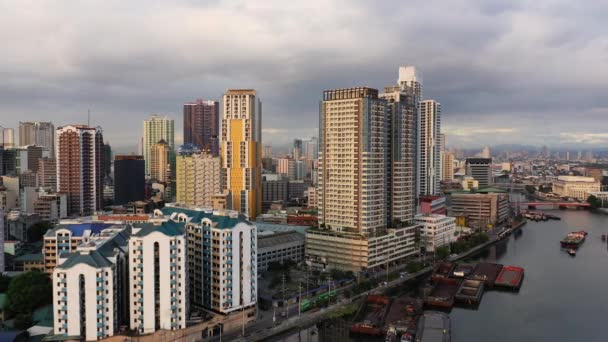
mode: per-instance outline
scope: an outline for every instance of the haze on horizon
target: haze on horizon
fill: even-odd
[[[424,97],[442,102],[442,125],[450,146],[468,147],[512,143],[532,145],[598,147],[608,143],[608,98],[603,94],[608,84],[608,38],[604,19],[608,14],[608,4],[587,0],[582,3],[558,0],[519,1],[477,0],[385,2],[321,0],[295,1],[205,1],[119,1],[115,0],[68,2],[9,0],[0,3],[0,37],[4,44],[0,64],[0,125],[17,128],[19,120],[52,120],[57,126],[73,123],[86,123],[87,109],[92,111],[92,124],[103,126],[105,138],[115,147],[134,147],[141,133],[142,121],[153,113],[167,114],[176,120],[177,142],[181,141],[182,103],[200,98],[219,100],[226,88],[256,88],[263,102],[264,144],[285,145],[295,137],[309,137],[317,134],[318,103],[324,89],[358,86],[382,87],[395,84],[399,65],[416,65],[424,75]]]

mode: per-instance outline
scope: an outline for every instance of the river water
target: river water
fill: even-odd
[[[608,234],[608,216],[573,210],[551,210],[550,213],[561,217],[562,221],[529,222],[515,235],[482,253],[476,260],[481,260],[524,267],[525,277],[521,290],[517,293],[486,291],[478,310],[455,308],[450,314],[453,330],[452,342],[477,341],[490,341],[494,342],[511,341],[608,341],[608,245],[601,241],[601,234]],[[568,232],[582,229],[590,233],[574,258],[560,248],[559,242]]]

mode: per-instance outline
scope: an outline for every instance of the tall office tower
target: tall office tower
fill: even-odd
[[[284,204],[288,202],[289,196],[289,182],[288,178],[279,174],[262,174],[263,200],[263,210],[264,212],[268,211],[273,203],[279,201]]]
[[[439,142],[440,152],[446,151],[446,135],[442,133],[440,134],[439,135]]]
[[[141,201],[145,199],[145,164],[143,156],[133,155],[116,155],[114,162],[114,203],[118,205],[126,204],[130,202]]]
[[[2,146],[6,149],[15,148],[14,130],[13,128],[2,128]]]
[[[386,176],[387,182],[387,223],[391,224],[396,221],[403,222],[411,221],[414,217],[416,208],[416,157],[417,149],[416,144],[417,130],[417,109],[412,87],[402,90],[400,86],[385,87],[385,92],[378,96],[388,102],[388,108],[387,131],[389,135],[388,143]]]
[[[30,145],[28,146],[23,146],[16,148],[16,168],[17,174],[23,173],[28,171],[37,172],[39,165],[39,159],[44,156],[48,157],[49,155],[47,151],[41,146]]]
[[[68,215],[89,215],[102,208],[103,192],[103,140],[102,129],[81,125],[69,125],[58,128],[56,138],[57,191],[66,194],[68,199]]]
[[[224,314],[243,309],[254,308],[257,300],[257,231],[255,226],[245,219],[244,215],[234,211],[216,211],[205,209],[197,209],[168,205],[161,210],[163,214],[169,216],[170,220],[176,220],[186,222],[185,227],[187,234],[189,294],[191,303]]]
[[[150,158],[150,177],[160,182],[169,182],[171,178],[171,168],[170,161],[171,149],[168,143],[162,139],[154,144],[151,149]]]
[[[480,154],[480,157],[483,158],[491,158],[491,152],[489,147],[487,146],[485,146],[482,150]]]
[[[51,155],[55,155],[55,128],[52,122],[19,122],[19,146],[34,145],[45,147]]]
[[[570,153],[571,152],[567,151],[565,153],[565,160],[568,161],[570,160]]]
[[[314,137],[313,137],[308,140],[304,141],[304,155],[307,159],[312,160],[318,159],[319,148],[318,147],[318,138]]]
[[[270,145],[265,145],[267,146],[264,146],[263,154],[263,158],[270,158],[272,155],[272,149]]]
[[[221,182],[221,161],[219,157],[214,157],[211,153],[203,152],[203,153],[188,155],[181,155],[176,157],[176,202],[189,206],[204,207],[212,207],[212,199],[214,195],[221,193],[222,189]]]
[[[184,139],[184,144],[192,144],[197,146],[202,150],[209,152],[214,156],[219,155],[219,102],[217,101],[204,101],[199,99],[195,102],[184,104],[184,129],[183,133]]]
[[[142,145],[144,158],[146,167],[145,168],[147,175],[151,175],[151,167],[153,146],[163,139],[166,142],[172,154],[170,159],[173,159],[174,143],[174,120],[167,117],[160,117],[156,115],[152,115],[150,119],[143,121],[143,143]]]
[[[286,157],[288,158],[281,158],[277,159],[277,173],[278,173],[285,176],[289,178],[289,180],[296,180],[296,162],[297,161],[292,158]]]
[[[51,158],[46,157],[38,159],[38,185],[42,188],[55,192],[57,188],[57,175],[56,160],[54,156]]]
[[[419,195],[435,195],[439,193],[439,186],[441,167],[440,145],[438,144],[441,122],[441,105],[434,100],[425,100],[420,103],[420,149],[418,170],[419,178]]]
[[[444,181],[452,181],[454,178],[454,155],[451,153],[446,151],[442,151],[444,152],[441,152],[441,180]]]
[[[104,178],[110,178],[111,176],[111,170],[113,159],[112,155],[113,156],[111,147],[108,142],[103,145],[103,161],[104,169],[103,167]]]
[[[479,182],[479,188],[488,186],[493,183],[492,178],[492,172],[491,167],[492,159],[488,158],[467,158],[466,161],[466,175],[472,177]]]
[[[414,243],[415,227],[411,222],[414,212],[414,176],[412,160],[408,158],[414,149],[413,141],[415,134],[413,130],[415,109],[396,88],[396,99],[379,98],[377,89],[361,87],[325,91],[320,108],[318,204],[320,226],[324,229],[306,234],[307,254],[314,266],[325,266],[355,271],[397,261],[415,253]],[[402,203],[405,208],[399,208],[398,203]],[[408,103],[402,105],[401,100]]]
[[[247,215],[250,220],[254,220],[261,213],[262,197],[261,173],[262,167],[261,126],[262,110],[261,102],[254,89],[230,89],[223,95],[221,147],[223,173],[226,188],[231,194],[231,208]]]
[[[175,221],[166,221],[157,225],[150,223],[137,223],[133,225],[132,235],[129,241],[129,267],[131,283],[130,290],[130,328],[142,334],[152,333],[157,330],[176,330],[185,328],[188,309],[186,294],[186,238],[184,230],[185,219],[179,218]]]
[[[303,150],[304,152],[303,145],[303,140],[301,139],[294,139],[293,145],[292,154],[293,159],[298,160],[303,156]]]
[[[130,233],[128,228],[124,225],[117,225],[90,237],[86,242],[79,245],[68,253],[61,254],[58,260],[59,264],[52,273],[53,286],[54,335],[77,336],[86,341],[94,341],[112,336],[125,324],[128,316],[128,306],[127,245]]]

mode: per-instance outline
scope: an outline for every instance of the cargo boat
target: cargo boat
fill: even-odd
[[[523,281],[524,275],[524,269],[520,267],[512,266],[504,266],[496,279],[495,284],[497,287],[501,287],[506,288],[518,290],[521,286]]]
[[[352,326],[350,330],[353,333],[379,336],[384,335],[384,330],[382,326],[385,317],[389,307],[390,301],[387,297],[374,295],[369,295],[360,313],[362,317],[360,317],[359,321]]]
[[[451,342],[451,324],[449,316],[445,313],[430,311],[426,311],[420,319],[419,326],[416,335],[415,342]]]
[[[399,297],[392,302],[386,316],[385,323],[386,321],[385,327],[387,332],[393,330],[399,333],[409,332],[410,334],[414,334],[416,330],[417,321],[423,310],[423,302],[419,299],[408,297]]]
[[[452,277],[455,278],[464,279],[462,278],[467,278],[475,271],[476,265],[472,264],[460,264],[458,265],[457,265],[452,273]]]
[[[568,234],[565,238],[561,240],[561,247],[564,248],[578,248],[584,241],[587,234],[587,233],[583,231],[580,231],[576,232],[572,232]]]
[[[499,264],[489,263],[479,263],[475,270],[469,278],[469,279],[476,280],[484,281],[486,288],[493,288],[495,281],[503,267],[503,266]]]
[[[435,280],[442,278],[449,278],[451,275],[455,267],[455,264],[450,262],[442,262],[437,268],[435,272],[430,279]]]
[[[457,279],[447,278],[443,278],[437,280],[428,296],[426,297],[424,302],[425,306],[439,308],[445,308],[449,309],[453,307],[454,303],[454,296],[458,290],[462,281]]]
[[[479,280],[464,280],[455,295],[455,299],[457,302],[469,305],[478,305],[481,301],[484,291],[484,282]]]

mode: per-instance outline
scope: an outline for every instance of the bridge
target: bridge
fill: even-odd
[[[587,202],[517,202],[512,205],[522,206],[526,206],[531,209],[535,208],[539,206],[548,206],[560,208],[587,208],[591,205]]]

